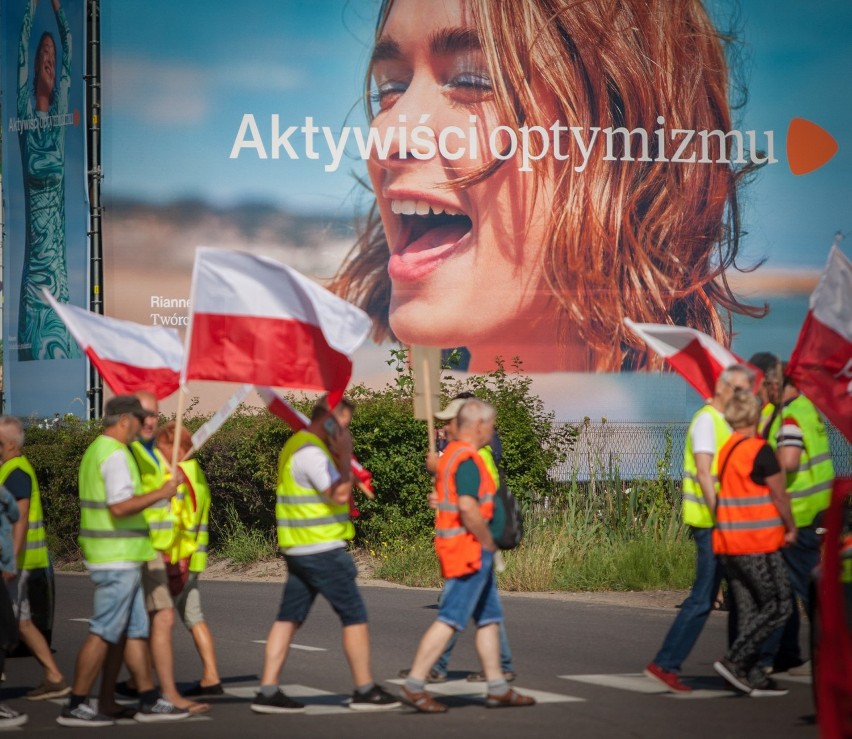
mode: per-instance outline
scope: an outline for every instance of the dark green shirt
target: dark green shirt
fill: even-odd
[[[467,495],[478,499],[481,479],[479,469],[473,459],[467,459],[460,464],[455,473],[456,490],[459,496]],[[493,517],[489,523],[489,529],[493,537],[502,533],[505,523],[505,512],[498,498],[495,497]]]

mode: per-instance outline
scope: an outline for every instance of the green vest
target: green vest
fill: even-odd
[[[769,438],[772,428],[776,426],[775,419],[770,426],[770,423],[776,406],[771,403],[766,403],[761,409],[758,424],[758,432],[761,437],[766,440]]]
[[[292,477],[292,459],[297,451],[308,445],[319,447],[332,463],[333,458],[325,444],[315,435],[303,429],[293,435],[286,443],[279,457],[278,472],[278,484],[276,492],[276,517],[279,549],[333,541],[353,539],[354,527],[349,517],[349,503],[331,504],[316,490],[299,486]]]
[[[707,404],[695,414],[687,432],[684,459],[683,495],[682,516],[685,524],[698,528],[711,528],[714,524],[713,516],[705,502],[703,494],[697,478],[697,467],[692,447],[692,430],[698,418],[703,414],[709,413],[713,421],[716,445],[716,451],[713,456],[711,469],[715,490],[719,489],[717,461],[718,452],[730,436],[732,432],[723,415],[711,405]]]
[[[802,431],[804,446],[801,454],[799,466],[796,471],[786,473],[786,488],[791,497],[791,509],[796,526],[800,528],[811,525],[818,513],[828,508],[830,501],[834,477],[834,473],[827,429],[814,404],[803,395],[799,395],[784,406],[779,417],[779,423],[768,443],[777,449],[777,435],[784,418],[793,417]]]
[[[44,527],[43,512],[40,497],[40,492],[35,472],[28,460],[22,455],[7,461],[0,466],[0,485],[4,484],[13,471],[20,469],[31,479],[31,498],[30,496],[25,547],[18,557],[17,564],[18,571],[40,569],[49,567],[49,560]]]
[[[144,510],[144,516],[149,526],[151,540],[154,548],[160,551],[166,551],[172,547],[178,534],[178,519],[171,511],[171,500],[164,499],[156,502]],[[171,475],[167,471],[169,466],[163,455],[155,445],[153,449],[157,462],[139,440],[132,442],[130,446],[141,478],[141,489],[139,495],[160,489]]]
[[[191,459],[180,463],[180,467],[184,473],[195,496],[195,512],[193,526],[190,533],[195,534],[197,547],[190,560],[189,570],[193,572],[202,572],[206,569],[208,554],[209,532],[209,516],[211,501],[211,493],[206,479],[197,460]],[[188,492],[187,497],[192,495]]]
[[[105,564],[115,562],[144,562],[154,558],[155,552],[150,541],[148,527],[142,512],[120,517],[114,517],[107,506],[105,485],[101,472],[101,464],[116,451],[122,451],[126,456],[136,493],[141,492],[141,481],[132,456],[126,446],[112,437],[101,435],[88,448],[82,458],[79,473],[79,488],[81,515],[80,531],[78,541],[86,561],[93,564]]]

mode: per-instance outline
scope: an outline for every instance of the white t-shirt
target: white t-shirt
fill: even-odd
[[[107,505],[115,505],[133,497],[135,493],[132,476],[126,451],[118,449],[111,454],[101,463],[100,470],[105,485]],[[90,570],[121,570],[138,568],[142,564],[138,562],[127,562],[91,563],[84,560],[85,567]]]
[[[702,453],[706,453],[714,455],[718,452],[715,431],[715,425],[711,414],[706,412],[701,414],[695,419],[691,429],[691,437],[693,454]]]
[[[292,457],[291,470],[295,483],[301,487],[314,489],[319,493],[326,491],[340,479],[340,474],[336,467],[323,450],[313,444],[309,444],[296,451]],[[315,544],[303,545],[286,548],[282,550],[285,554],[292,556],[301,556],[320,553],[346,547],[346,543],[343,539]]]

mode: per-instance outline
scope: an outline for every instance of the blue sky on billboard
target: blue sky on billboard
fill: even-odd
[[[359,96],[379,0],[324,0],[313,3],[255,0],[250,4],[123,0],[138,6],[138,22],[132,27],[110,26],[110,2],[103,5],[104,149],[106,184],[111,194],[161,202],[189,196],[220,204],[259,200],[296,209],[348,217],[358,205],[353,175],[365,173],[364,163],[352,151],[334,172],[324,171],[329,159],[327,147],[319,160],[305,159],[305,136],[297,130],[290,140],[301,158],[260,159],[254,150],[241,150],[238,158],[229,157],[245,113],[253,115],[267,143],[271,116],[278,114],[281,128],[304,125],[306,117],[338,134],[344,125],[366,127]],[[745,258],[767,257],[771,266],[822,267],[835,230],[852,231],[852,188],[848,175],[852,166],[852,90],[852,47],[847,36],[852,24],[852,3],[842,0],[805,5],[797,0],[709,0],[708,5],[720,28],[738,33],[741,75],[749,96],[735,123],[740,130],[773,131],[777,164],[765,166],[745,192]],[[839,143],[839,151],[829,163],[808,175],[794,176],[787,167],[785,148],[787,126],[793,117],[803,117],[827,129]],[[111,130],[117,141],[156,141],[155,147],[111,146]]]

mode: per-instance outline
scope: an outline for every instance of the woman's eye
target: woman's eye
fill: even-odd
[[[383,109],[389,107],[399,95],[403,94],[407,88],[407,83],[395,81],[388,81],[377,85],[370,93],[370,99],[372,103],[377,104]]]
[[[446,83],[448,87],[467,90],[485,92],[490,92],[492,88],[490,77],[486,74],[482,73],[463,73],[454,77]]]

